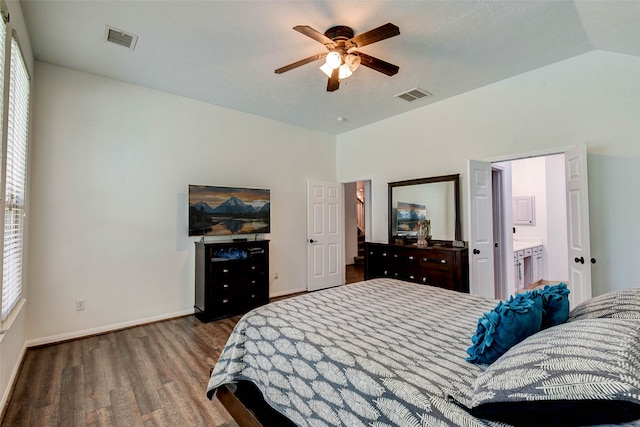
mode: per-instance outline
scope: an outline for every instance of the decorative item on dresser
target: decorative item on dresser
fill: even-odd
[[[469,292],[468,251],[468,247],[434,246],[388,244],[365,242],[365,280],[382,277],[388,277],[428,285],[440,287],[461,292]]]
[[[210,321],[246,312],[254,308],[269,302],[269,240],[221,242],[207,243],[202,239],[195,243],[196,247],[195,276],[195,303],[194,308],[196,316],[203,321]]]

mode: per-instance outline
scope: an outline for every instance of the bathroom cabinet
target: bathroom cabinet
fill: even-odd
[[[544,278],[543,253],[543,246],[539,245],[530,247],[522,247],[521,245],[515,246],[513,255],[514,265],[514,282],[516,290],[525,290],[538,282]]]

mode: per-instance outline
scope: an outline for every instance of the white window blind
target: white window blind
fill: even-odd
[[[2,123],[4,115],[3,112],[3,108],[4,102],[2,101],[4,98],[4,71],[5,51],[6,29],[6,24],[4,20],[0,17],[0,129],[2,129],[3,123]]]
[[[12,309],[20,300],[22,293],[22,273],[24,225],[25,221],[27,151],[29,114],[29,98],[30,92],[29,77],[17,40],[12,38],[11,45],[9,87],[7,122],[7,136],[5,156],[4,181],[5,198],[4,207],[4,241],[2,295],[2,321],[8,316]]]

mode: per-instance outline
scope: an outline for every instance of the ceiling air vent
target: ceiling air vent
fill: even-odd
[[[410,102],[426,97],[431,96],[431,94],[423,89],[417,87],[401,93],[394,96]]]
[[[129,33],[125,32],[116,28],[105,25],[105,41],[129,48],[129,49],[134,50],[139,36]]]

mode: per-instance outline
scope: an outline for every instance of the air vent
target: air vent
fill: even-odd
[[[427,97],[432,95],[423,89],[417,87],[401,93],[394,96],[410,102]]]
[[[129,49],[134,50],[138,39],[138,36],[118,29],[107,25],[105,28],[105,41],[129,48]]]

